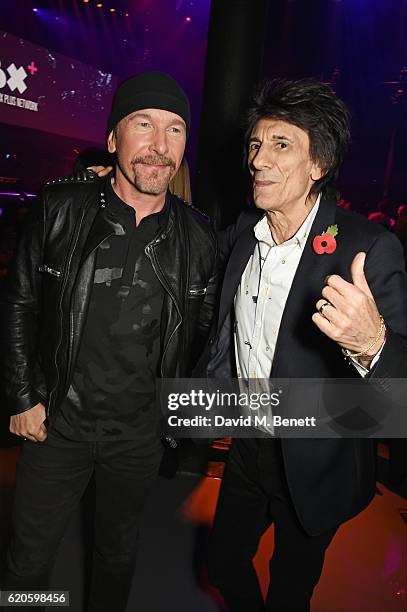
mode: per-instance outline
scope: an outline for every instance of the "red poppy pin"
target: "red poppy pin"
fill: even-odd
[[[313,248],[316,253],[320,255],[325,253],[332,254],[336,249],[337,243],[335,237],[338,233],[338,227],[336,224],[328,227],[326,231],[323,234],[315,236],[313,240]]]

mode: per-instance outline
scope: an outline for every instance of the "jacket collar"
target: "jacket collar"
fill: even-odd
[[[82,226],[80,239],[82,242],[82,250],[81,263],[83,263],[92,252],[109,236],[115,233],[117,224],[117,220],[114,214],[111,215],[108,207],[107,194],[113,173],[112,172],[103,179],[97,182],[97,189],[94,196],[89,203],[86,209]],[[176,212],[175,213],[174,196],[167,190],[165,206],[162,212],[165,215],[164,220],[164,229],[161,238],[166,236],[173,226]]]
[[[335,223],[337,207],[336,201],[330,200],[322,200],[316,217],[313,223],[286,302],[280,326],[273,362],[273,372],[275,376],[278,369],[286,373],[290,361],[293,357],[292,352],[289,348],[289,341],[298,335],[300,330],[312,325],[311,316],[315,309],[316,301],[320,298],[323,285],[323,279],[332,272],[332,267],[338,255],[336,252],[330,255],[325,254],[319,255],[313,250],[313,241],[316,236],[324,233],[327,227]]]
[[[291,288],[286,304],[280,328],[283,331],[285,318],[290,319],[295,306],[303,303],[304,293],[309,285],[309,278],[315,274],[316,270],[323,269],[324,265],[331,263],[329,256],[320,256],[315,253],[312,247],[312,243],[315,236],[324,232],[328,226],[334,223],[336,214],[336,201],[321,199],[320,205],[307,239]],[[256,220],[241,233],[233,248],[226,269],[222,288],[218,324],[218,332],[220,331],[226,316],[233,306],[234,297],[247,263],[255,248],[256,240],[253,229],[258,220]],[[281,331],[280,330],[277,349],[280,344]]]
[[[258,219],[242,231],[231,252],[225,271],[220,298],[220,302],[218,324],[218,333],[223,325],[223,324],[228,313],[232,308],[235,295],[245,268],[250,257],[254,250],[256,243],[256,239],[254,233],[253,228]]]
[[[111,234],[115,233],[115,226],[116,222],[108,217],[105,213],[107,204],[106,193],[108,182],[111,177],[111,173],[102,181],[97,181],[94,196],[91,201],[85,212],[80,239],[79,250],[82,253],[81,258],[81,264],[85,261],[92,251],[95,250],[100,243]]]

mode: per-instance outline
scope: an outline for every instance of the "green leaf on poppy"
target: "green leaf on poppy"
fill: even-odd
[[[334,238],[338,233],[338,228],[337,224],[333,225],[332,225],[327,228],[326,233],[331,234]]]

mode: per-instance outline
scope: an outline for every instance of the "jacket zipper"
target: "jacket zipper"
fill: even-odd
[[[148,244],[145,248],[145,251],[151,262],[154,270],[163,286],[167,291],[174,302],[179,318],[179,320],[176,326],[172,332],[167,342],[162,355],[160,371],[161,371],[161,376],[164,377],[163,364],[165,360],[165,356],[169,345],[174,335],[180,326],[182,322],[182,316],[177,302],[175,296],[161,271],[156,268],[159,268],[159,264],[155,256],[153,247],[160,242],[160,238]]]
[[[69,342],[68,354],[67,375],[67,380],[69,380],[72,365],[71,362],[72,353],[73,345],[73,311],[71,308],[70,313],[70,319]],[[109,235],[104,237],[92,250],[88,255],[88,258],[100,246],[105,239],[114,234],[112,231]]]
[[[205,295],[207,290],[206,288],[201,288],[203,289],[190,289],[189,291],[189,295]]]
[[[62,337],[62,304],[64,292],[67,283],[71,261],[78,241],[81,226],[85,215],[85,211],[83,209],[82,214],[76,233],[73,244],[66,267],[65,272],[65,276],[61,290],[61,294],[59,302],[60,322],[60,333],[58,343],[55,352],[54,360],[57,378],[55,385],[50,394],[50,397],[47,408],[47,415],[49,418],[50,411],[50,407],[52,404],[53,397],[58,387],[59,381],[59,372],[57,362],[57,356],[61,345]]]
[[[46,265],[42,265],[44,266],[39,266],[38,269],[39,272],[46,272],[59,278],[60,276],[61,278],[61,271],[56,270]]]

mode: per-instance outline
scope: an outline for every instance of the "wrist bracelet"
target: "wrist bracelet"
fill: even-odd
[[[367,354],[370,350],[378,341],[382,333],[385,328],[385,323],[383,318],[380,314],[380,324],[378,332],[376,336],[372,342],[364,349],[360,352],[352,353],[347,349],[342,348],[342,352],[346,358],[355,358],[368,355]]]

